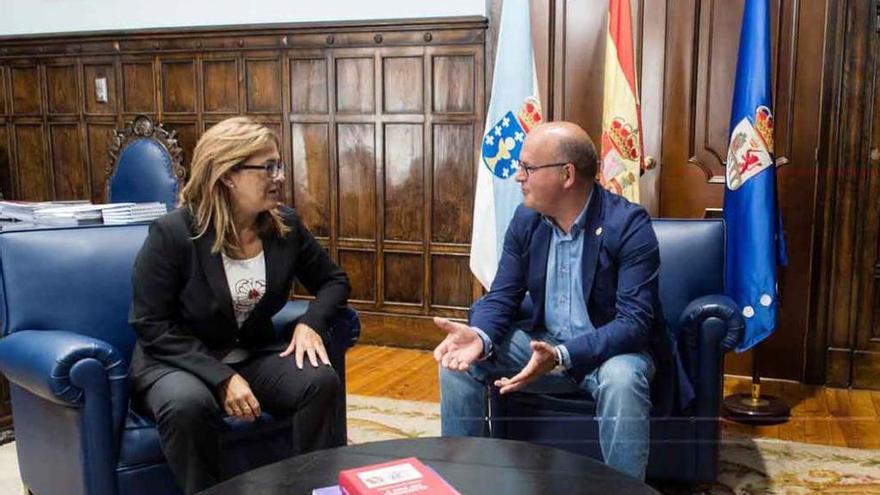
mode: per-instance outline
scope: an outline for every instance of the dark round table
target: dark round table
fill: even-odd
[[[558,449],[517,441],[483,438],[421,438],[368,443],[319,451],[294,457],[247,472],[204,491],[202,495],[258,494],[309,495],[312,489],[337,484],[339,470],[358,467],[413,456],[434,469],[463,495],[503,494],[507,495],[558,494],[601,494],[658,495],[654,489],[595,460]]]

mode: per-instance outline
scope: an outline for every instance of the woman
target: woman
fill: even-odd
[[[138,336],[130,368],[136,405],[156,419],[164,454],[180,486],[189,494],[219,482],[219,438],[224,426],[223,413],[245,421],[253,421],[264,409],[276,415],[296,414],[295,429],[300,453],[330,446],[333,411],[339,380],[329,361],[323,339],[335,310],[345,303],[351,287],[345,274],[333,263],[291,209],[279,205],[285,172],[274,133],[244,116],[223,121],[206,131],[195,148],[189,181],[181,193],[181,207],[155,221],[136,260],[133,273],[133,302],[129,320]],[[282,340],[274,333],[271,318],[286,302],[295,277],[316,297],[288,337]]]

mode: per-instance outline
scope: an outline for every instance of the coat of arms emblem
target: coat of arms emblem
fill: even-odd
[[[519,156],[526,136],[531,129],[542,122],[541,108],[536,98],[528,97],[515,115],[512,111],[506,112],[500,120],[483,136],[482,149],[482,159],[487,168],[498,178],[505,179],[513,177],[519,168]]]
[[[726,180],[729,189],[736,190],[751,178],[773,164],[773,117],[768,107],[761,105],[755,110],[754,125],[749,117],[743,118],[735,127],[732,133],[727,161]]]

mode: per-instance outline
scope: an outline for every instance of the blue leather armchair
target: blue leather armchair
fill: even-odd
[[[0,233],[0,318],[4,337],[0,341],[0,369],[10,383],[18,460],[23,484],[38,495],[179,494],[159,447],[159,438],[153,422],[129,409],[128,363],[136,335],[128,323],[133,260],[147,234],[147,224],[117,226],[101,225]],[[290,419],[275,419],[265,413],[255,424],[226,420],[230,427],[223,439],[223,470],[228,476],[294,454]],[[358,337],[360,328],[356,313],[342,309],[333,327],[329,353],[344,388],[346,350]],[[288,328],[304,311],[308,303],[299,301],[289,303],[273,320],[277,330]],[[336,411],[336,444],[346,443],[344,393]]]
[[[687,408],[667,417],[656,417],[651,420],[651,442],[647,478],[689,483],[711,482],[716,479],[719,447],[719,407],[723,389],[723,356],[742,339],[743,321],[735,302],[724,295],[725,234],[723,220],[681,220],[661,219],[652,221],[659,243],[661,263],[660,296],[668,329],[676,344],[684,369],[694,389],[695,399]],[[490,394],[490,434],[495,437],[523,440],[556,446],[602,460],[593,398],[585,394],[557,395],[533,395],[518,393],[501,397],[493,387]],[[521,310],[527,314],[531,309],[531,301],[526,301]]]
[[[182,165],[183,153],[175,138],[175,131],[168,132],[161,124],[154,124],[150,117],[140,114],[122,130],[117,130],[110,151],[112,162],[108,172],[107,201],[111,203],[128,202],[151,202],[155,201],[165,203],[169,212],[175,208],[180,187],[185,175],[185,170]]]

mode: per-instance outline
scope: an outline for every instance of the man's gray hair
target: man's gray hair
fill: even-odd
[[[579,136],[566,133],[560,136],[557,145],[557,151],[559,159],[571,162],[574,166],[578,174],[583,178],[591,180],[595,179],[598,171],[598,155],[595,147],[590,137],[585,132],[583,136]]]
[[[593,145],[593,141],[588,134],[579,128],[576,128],[581,132],[561,132],[556,135],[556,160],[570,162],[574,165],[575,170],[579,176],[584,179],[592,180],[596,178],[596,174],[599,170],[599,156],[596,152],[596,146]]]

